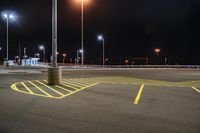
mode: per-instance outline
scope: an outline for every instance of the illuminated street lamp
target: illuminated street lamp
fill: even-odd
[[[40,54],[38,53],[36,53],[37,58],[39,58]]]
[[[77,49],[77,61],[76,59],[77,63],[78,66],[79,63],[79,53],[81,53],[81,56],[84,52],[84,50],[83,49],[79,49],[78,51]]]
[[[154,50],[157,55],[158,56],[161,50],[158,48],[157,48]]]
[[[77,0],[81,2],[81,49],[84,50],[84,4],[85,2],[89,2],[91,0]],[[81,56],[82,61],[81,62],[83,63],[81,63],[83,67],[84,63],[84,51],[83,53],[82,51]]]
[[[103,35],[100,35],[96,38],[100,41],[102,41],[103,45],[103,56],[102,59],[103,57],[102,61],[103,68],[105,65],[105,41]]]
[[[158,58],[160,51],[161,51],[160,48],[157,48],[154,50],[157,56],[157,57]],[[156,62],[157,65],[158,63],[158,61],[159,59],[157,59],[157,64]]]
[[[67,54],[63,53],[62,56],[63,54],[63,65],[64,65]]]
[[[40,45],[39,48],[39,50],[43,51],[43,63],[45,63],[45,46],[44,45]]]
[[[7,61],[6,65],[8,68],[9,64],[9,52],[8,48],[9,44],[9,19],[13,19],[16,17],[12,14],[7,13],[3,14],[3,16],[6,20],[7,24],[7,56],[6,57]]]

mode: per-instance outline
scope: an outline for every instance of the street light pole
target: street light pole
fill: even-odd
[[[44,46],[43,53],[43,59],[44,65],[46,61],[45,52],[45,48]]]
[[[6,65],[8,68],[9,64],[8,59],[9,61],[8,57],[9,58],[8,50],[9,51],[8,49],[9,45],[9,41],[8,43],[9,39],[8,38],[9,38],[8,34],[9,35],[8,31],[9,33],[9,21],[8,14],[6,18],[7,21],[7,61]]]
[[[62,80],[62,71],[60,67],[58,67],[57,62],[57,0],[52,0],[52,65],[48,70],[48,84],[51,85],[60,85]]]
[[[104,68],[105,64],[105,40],[103,36],[101,35],[99,35],[97,39],[100,41],[102,41],[103,45],[103,49],[102,56],[103,56],[102,59],[102,64]]]
[[[79,63],[79,50],[77,50],[77,57],[76,62],[78,63],[76,63],[78,67]]]
[[[6,56],[7,60],[6,65],[8,68],[9,64],[9,48],[8,50],[9,44],[9,19],[15,19],[15,16],[14,15],[9,13],[6,13],[2,16],[4,16],[5,19],[6,17],[6,23],[7,27],[6,25],[7,29],[7,54]]]
[[[104,38],[102,39],[103,43],[103,68],[105,65],[105,43]]]
[[[52,11],[52,67],[57,67],[57,0],[53,0],[52,6],[53,4]]]
[[[81,49],[84,50],[84,0],[81,0]],[[82,67],[84,64],[84,52],[82,52],[81,56],[82,54],[82,59],[81,57],[82,61]]]

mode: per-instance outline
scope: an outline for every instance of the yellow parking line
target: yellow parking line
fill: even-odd
[[[88,86],[74,81],[65,80],[65,79],[63,80],[69,83],[74,85],[75,87],[77,84],[77,87],[83,87]]]
[[[84,87],[88,85],[89,84],[85,84],[78,81],[68,80],[64,80],[66,81],[77,84],[78,85],[80,85]]]
[[[68,82],[62,81],[64,83],[71,86],[82,88],[83,86],[78,85],[74,84]]]
[[[101,82],[96,82],[96,83],[89,85],[86,87],[84,87],[71,93],[65,95],[60,98],[60,99],[74,94],[81,91],[93,86],[94,86],[100,83]]]
[[[64,86],[71,88],[75,90],[79,90],[79,89],[67,84],[61,84]]]
[[[191,88],[200,93],[200,90],[195,87],[193,87]]]
[[[62,96],[63,96],[65,95],[60,92],[49,86],[37,80],[35,80],[35,81],[44,86],[57,93],[61,95]]]
[[[55,86],[63,90],[70,92],[70,93],[74,91],[71,91],[67,89],[57,85]]]
[[[39,90],[45,94],[50,97],[54,97],[42,89],[32,82],[31,81],[27,81]]]
[[[18,89],[16,86],[17,84],[21,84],[19,83],[14,83],[16,84],[12,84],[11,87],[13,90],[21,93],[31,95],[44,97],[51,98],[60,99],[58,97],[54,97],[50,95],[46,95],[38,94],[35,93],[31,94],[28,92],[23,91]]]
[[[30,94],[35,94],[23,83],[25,82],[21,82],[22,85],[27,89]]]
[[[83,83],[87,82],[88,84],[93,83],[99,82],[99,80],[93,79],[89,79],[85,78],[87,79],[71,79],[74,81],[82,82]]]
[[[70,79],[70,81],[77,82],[81,84],[86,86],[94,83],[98,81],[91,81],[87,80],[81,81],[83,80],[78,80]]]
[[[69,92],[71,93],[72,91],[69,90],[60,86],[56,85],[54,86],[56,87]],[[42,80],[47,83],[49,82],[46,80]]]
[[[140,100],[141,94],[143,90],[144,86],[144,84],[141,85],[143,86],[141,86],[136,98],[135,97],[134,104],[138,104],[139,100]]]

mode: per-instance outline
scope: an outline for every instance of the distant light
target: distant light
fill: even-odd
[[[0,50],[2,50],[2,47],[0,47]]]
[[[42,45],[40,45],[39,48],[39,50],[44,50],[46,48]]]
[[[104,39],[102,35],[98,35],[97,39],[100,41]]]
[[[79,52],[82,53],[84,52],[83,49],[80,49]]]
[[[13,19],[14,17],[11,13],[9,16],[10,19]]]
[[[160,51],[159,47],[158,49],[157,47],[155,50],[156,53],[159,53]]]
[[[8,18],[8,15],[6,14],[2,15],[6,18]]]
[[[68,55],[64,53],[63,56],[64,57],[66,57]]]
[[[77,0],[75,1],[82,2],[87,2],[87,3],[91,1],[92,0]]]

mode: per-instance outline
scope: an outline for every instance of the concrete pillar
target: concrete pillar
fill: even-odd
[[[60,85],[62,80],[62,68],[60,67],[50,67],[52,68],[48,68],[48,84],[51,85]]]

